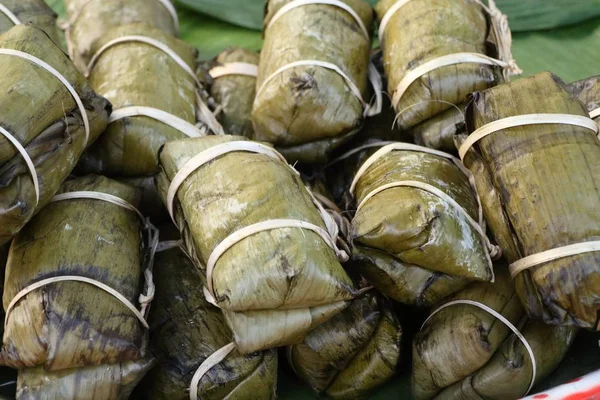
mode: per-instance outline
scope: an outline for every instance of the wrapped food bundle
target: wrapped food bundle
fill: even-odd
[[[568,89],[584,104],[590,114],[590,117],[598,122],[600,115],[600,76],[596,76],[575,82],[569,85]]]
[[[57,16],[47,4],[42,0],[3,0],[0,4],[0,32],[5,32],[16,25],[25,24],[31,24],[41,29],[48,34],[53,41],[57,44],[61,43],[59,32],[56,23]]]
[[[147,352],[147,324],[144,316],[153,295],[150,268],[157,235],[137,214],[134,188],[100,176],[89,176],[66,182],[60,192],[14,239],[9,252],[3,299],[6,315],[4,337],[0,358],[1,364],[22,370],[19,389],[38,399],[37,393],[56,394],[47,398],[63,398],[64,390],[72,390],[67,397],[84,398],[92,387],[109,394],[122,390],[141,378],[152,360]],[[142,227],[148,234],[148,243],[142,243]],[[139,299],[141,310],[134,305]],[[97,382],[98,376],[108,380]]]
[[[145,23],[172,36],[178,36],[179,22],[175,8],[170,0],[64,0],[69,19],[65,27],[70,57],[81,71],[86,71],[88,65],[98,48],[100,48],[97,42],[103,39],[107,32],[116,27],[134,23]]]
[[[503,252],[510,263],[518,294],[530,317],[555,325],[574,325],[594,330],[600,329],[600,298],[597,291],[600,286],[600,227],[597,207],[600,197],[597,188],[600,183],[600,143],[597,137],[598,125],[589,118],[589,113],[555,76],[549,73],[542,74],[473,94],[467,108],[467,125],[471,135],[467,138],[458,136],[457,141],[461,145],[459,153],[465,164],[474,173],[483,204],[487,222]]]
[[[577,329],[573,327],[554,327],[526,319],[507,270],[503,267],[497,269],[496,283],[476,283],[449,297],[432,313],[420,332],[415,336],[413,344],[413,373],[412,378],[413,392],[416,399],[516,399],[526,395],[536,382],[540,381],[557,367],[573,342]]]
[[[236,346],[241,354],[293,343],[301,339],[306,333],[344,309],[358,292],[337,259],[346,259],[347,255],[336,246],[338,228],[332,218],[306,189],[298,173],[271,147],[236,136],[210,136],[202,138],[177,140],[166,144],[159,155],[163,171],[157,177],[159,190],[174,220],[182,233],[186,251],[205,279],[205,293],[210,302],[221,308],[233,333]]]
[[[132,391],[152,366],[153,358],[147,357],[140,360],[68,369],[52,372],[48,372],[42,367],[24,369],[19,372],[17,383],[17,399],[21,400],[50,399],[74,400],[83,399],[101,400],[106,399],[128,399]]]
[[[0,107],[4,110],[0,122],[0,245],[7,243],[51,198],[73,169],[87,145],[93,143],[106,126],[111,107],[108,101],[94,93],[84,76],[80,74],[59,47],[41,30],[31,26],[19,25],[0,36],[0,69],[4,71],[0,79]]]
[[[369,66],[373,13],[370,5],[362,0],[340,0],[319,4],[296,0],[271,0],[267,2],[264,29],[265,42],[261,52],[256,97],[252,114],[254,129],[253,139],[272,143],[291,161],[313,163],[325,161],[329,153],[357,133],[367,115],[373,115],[381,111],[381,103],[372,108],[368,103],[368,75],[374,71]]]
[[[256,81],[258,73],[259,54],[242,48],[231,48],[220,53],[212,64],[208,73],[212,80],[210,91],[211,96],[220,106],[218,118],[227,134],[252,137],[253,131],[251,117],[253,104],[256,94]]]
[[[90,84],[110,100],[114,108],[107,130],[100,139],[81,159],[81,173],[100,173],[112,176],[136,177],[152,175],[158,173],[158,149],[167,141],[191,136],[198,137],[204,133],[195,127],[198,83],[194,70],[195,66],[196,50],[179,40],[144,23],[115,27],[97,40],[92,48],[94,57],[88,66]]]
[[[234,352],[221,363],[212,368],[201,377],[197,372],[199,368],[212,354],[232,341],[232,335],[220,310],[207,302],[201,289],[204,281],[200,272],[179,248],[171,248],[156,255],[154,274],[156,282],[156,295],[149,318],[151,343],[157,353],[158,363],[146,377],[140,386],[141,395],[148,399],[186,400],[190,398],[196,399],[245,399],[268,400],[275,397],[277,382],[277,366],[278,362],[276,350],[268,350],[244,356]]]
[[[491,87],[503,82],[509,73],[521,73],[511,55],[511,39],[506,18],[495,7],[493,1],[487,6],[478,0],[415,0],[411,1],[397,0],[380,0],[375,9],[380,23],[379,36],[383,51],[385,68],[388,78],[388,91],[393,97],[393,106],[398,114],[397,119],[398,126],[402,131],[416,127],[414,133],[419,143],[452,151],[452,142],[449,135],[453,130],[460,129],[462,118],[460,106],[469,93]],[[435,121],[419,126],[422,122],[435,117]]]
[[[377,295],[370,295],[354,300],[348,308],[310,332],[300,343],[287,347],[288,361],[297,375],[309,385],[316,393],[326,393],[331,399],[360,399],[365,398],[395,375],[400,356],[400,342],[402,335],[402,329],[390,305]]]
[[[381,148],[363,163],[355,176],[350,188],[356,199],[356,213],[352,221],[352,237],[355,247],[353,260],[358,262],[360,273],[381,292],[400,302],[426,306],[460,289],[471,281],[493,281],[493,271],[491,258],[499,255],[497,248],[490,243],[485,233],[485,227],[478,198],[471,183],[470,173],[463,167],[459,160],[446,153],[406,143],[393,143]]]

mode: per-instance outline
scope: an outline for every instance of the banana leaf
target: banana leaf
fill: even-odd
[[[366,398],[396,374],[400,355],[400,342],[402,335],[401,327],[389,305],[383,299],[373,295],[368,295],[363,298],[357,299],[345,310],[309,333],[301,343],[287,347],[288,361],[296,373],[317,393],[323,393],[333,399],[362,399]]]
[[[389,80],[388,87],[389,93],[394,94],[401,81],[408,73],[426,62],[445,55],[467,52],[483,54],[497,58],[497,52],[492,44],[496,40],[491,33],[489,17],[481,5],[472,0],[462,0],[438,1],[410,1],[392,16],[383,35],[383,49],[385,68]],[[413,82],[395,105],[395,109],[398,114],[397,122],[400,129],[408,129],[463,102],[465,96],[471,92],[488,88],[503,81],[500,67],[479,64],[463,63],[437,69],[422,76]],[[398,0],[382,0],[375,6],[379,22]]]
[[[419,145],[452,153],[456,153],[456,149],[454,141],[455,136],[466,132],[464,113],[464,105],[462,104],[455,108],[453,107],[417,125],[410,130],[410,134],[414,137],[414,141]]]
[[[73,368],[147,360],[147,332],[135,315],[116,298],[95,286],[83,282],[65,281],[50,284],[29,293],[18,302],[7,317],[0,359],[0,364],[19,369],[41,367],[48,373]],[[26,226],[12,242],[6,273],[3,301],[4,310],[20,291],[38,281],[52,277],[74,275],[94,279],[109,286],[135,304],[141,289],[143,251],[141,240],[141,223],[136,213],[103,201],[78,199],[55,202],[48,205]],[[66,182],[60,192],[95,191],[114,195],[136,206],[135,188],[98,176],[89,176]],[[34,381],[39,374],[33,371],[30,377]],[[67,372],[66,380],[76,379]],[[91,370],[92,376],[102,371]],[[129,364],[137,369],[139,364]]]
[[[413,340],[413,369],[412,382],[415,399],[516,399],[522,397],[528,390],[532,377],[532,361],[523,344],[504,323],[488,312],[469,304],[454,304],[432,315]],[[557,366],[565,355],[575,336],[576,329],[569,327],[553,327],[527,320],[506,267],[502,265],[496,270],[496,283],[475,283],[443,301],[442,304],[457,300],[475,301],[495,310],[519,329],[532,348],[536,361],[537,371],[535,382],[539,382]]]
[[[135,387],[152,366],[153,362],[151,358],[112,364],[69,369],[52,372],[45,371],[43,367],[30,368],[21,370],[18,377],[17,399],[22,400],[56,399],[67,400],[110,399],[127,400]]]
[[[269,27],[272,17],[291,0],[269,0],[267,4],[265,22],[265,40],[260,59],[257,93],[252,114],[254,129],[253,139],[273,143],[291,162],[315,163],[325,161],[330,152],[353,136],[363,124],[364,105],[348,87],[348,83],[338,73],[326,68],[314,66],[298,66],[281,72],[274,80],[266,81],[269,77],[282,67],[301,60],[317,60],[335,64],[353,81],[364,99],[368,99],[367,92],[367,79],[371,41],[367,40],[355,20],[347,11],[327,5],[309,5],[292,9],[283,15]],[[372,27],[373,19],[371,6],[361,0],[344,0],[357,13],[368,30]]]
[[[334,252],[314,232],[301,229],[286,228],[258,233],[241,241],[221,256],[213,270],[214,302],[222,310],[233,333],[238,350],[243,354],[267,348],[291,344],[299,340],[310,330],[342,310],[356,293],[352,282],[339,263]],[[324,223],[301,179],[284,163],[262,154],[236,152],[225,155],[200,168],[186,179],[176,195],[175,219],[184,239],[186,251],[206,278],[205,266],[215,247],[231,234],[245,227],[259,222],[276,219],[298,219],[324,227]],[[164,201],[171,181],[179,170],[194,156],[219,144],[247,139],[235,136],[210,136],[201,138],[185,139],[167,143],[161,151],[160,160],[163,171],[158,176],[158,187]]]
[[[383,294],[401,303],[422,307],[429,307],[438,302],[443,298],[467,286],[470,281],[463,278],[420,267],[416,265],[404,262],[393,255],[386,252],[362,246],[354,246],[351,262],[347,268],[360,274]]]
[[[253,133],[252,121],[251,120],[252,108],[256,94],[256,78],[254,77],[239,75],[227,75],[213,80],[210,89],[210,94],[221,107],[221,110],[218,116],[219,121],[227,134],[251,137]],[[259,61],[259,55],[255,52],[240,48],[231,48],[225,50],[218,55],[214,61],[210,63],[209,68],[220,66],[230,63],[244,63],[258,65]]]
[[[99,58],[90,75],[90,84],[111,101],[115,110],[132,106],[152,107],[167,112],[192,124],[196,123],[196,90],[194,78],[160,49],[138,42],[125,42],[110,48]],[[158,150],[166,141],[187,137],[181,132],[149,117],[135,116],[112,122],[103,136],[82,158],[80,173],[99,173],[110,176],[131,177],[149,176],[158,173]],[[121,36],[140,35],[149,37],[166,44],[182,58],[191,69],[195,69],[196,51],[185,43],[157,29],[143,23],[115,27],[96,40],[91,49],[93,53],[98,50],[106,43]]]
[[[155,262],[154,274],[156,282],[156,296],[149,318],[151,343],[158,356],[158,363],[147,376],[140,386],[140,394],[146,399],[188,400],[189,396],[188,390],[193,375],[206,358],[232,341],[232,334],[226,323],[220,310],[207,302],[202,292],[203,278],[200,272],[180,249],[176,248],[157,254]],[[219,399],[247,399],[268,400],[274,398],[277,384],[277,353],[275,349],[243,356],[235,352],[228,355],[226,359],[208,371],[199,384],[198,396],[204,400]]]
[[[586,108],[588,112],[590,112],[600,108],[600,76],[596,76],[569,84],[568,88],[583,104]],[[599,121],[598,116],[594,120]]]
[[[4,136],[0,136],[0,245],[5,244],[20,231],[33,215],[43,207],[56,192],[75,166],[85,147],[85,132],[82,116],[72,96],[63,84],[55,77],[29,61],[4,55],[0,57],[0,69],[4,71],[0,79],[0,106],[4,111],[0,120],[0,125],[6,129],[22,144],[35,165],[40,185],[40,199],[37,205],[33,180],[23,158]],[[105,99],[95,94],[85,78],[77,71],[67,57],[44,32],[31,26],[19,25],[0,36],[0,47],[26,52],[45,61],[63,75],[78,93],[85,107],[90,124],[90,134],[88,145],[93,143],[106,126],[111,107]]]
[[[7,8],[18,18],[21,23],[25,23],[33,25],[43,30],[58,45],[62,44],[62,39],[57,27],[56,22],[57,16],[47,4],[42,0],[3,0],[2,4]],[[0,12],[0,32],[5,32],[9,30],[16,24],[9,18],[4,13]]]
[[[600,168],[600,145],[594,134],[584,128],[561,124],[516,127],[495,132],[476,143],[465,157],[465,164],[476,175],[486,218],[490,228],[509,262],[514,262],[524,257],[567,245],[592,240],[600,236],[597,212],[599,178],[595,172]],[[600,286],[600,256],[597,252],[563,258],[535,266],[518,274],[515,281],[518,293],[530,316],[553,325],[573,325],[595,330],[599,329],[600,299],[597,294]],[[494,121],[511,116],[535,113],[557,113],[587,116],[588,110],[569,93],[563,83],[551,73],[544,73],[485,91],[472,94],[467,107],[467,125],[469,132]],[[459,145],[463,138],[457,137]]]
[[[106,34],[118,26],[136,23],[145,23],[172,36],[178,35],[174,19],[163,4],[159,1],[133,0],[124,1],[120,0],[104,0],[100,1],[78,0],[63,0],[69,18],[74,18],[71,28],[67,32],[69,37],[67,40],[72,49],[72,57],[75,64],[81,71],[85,71],[94,54],[100,47],[98,41],[104,41]],[[165,75],[156,75],[155,79],[159,76],[164,79]]]
[[[484,240],[458,208],[429,192],[415,187],[391,187],[371,197],[370,193],[388,184],[400,181],[415,181],[431,185],[455,200],[474,220],[478,221],[478,208],[476,197],[467,177],[453,162],[440,156],[413,150],[394,150],[377,159],[358,180],[355,191],[357,205],[369,196],[352,220],[352,238],[358,251],[357,258],[365,264],[365,275],[375,287],[397,300],[419,305],[429,295],[424,292],[431,289],[435,292],[434,299],[448,295],[464,286],[466,281],[492,281],[493,275]],[[440,284],[433,288],[428,288],[429,279]],[[372,252],[362,250],[378,250]],[[428,270],[421,271],[413,268]]]
[[[532,361],[526,348],[516,335],[510,335],[488,363],[474,374],[442,391],[438,397],[442,399],[496,399],[501,400],[521,397],[526,392],[531,382],[532,366]],[[554,370],[559,365],[566,355],[576,336],[577,328],[564,326],[552,327],[539,322],[529,320],[521,331],[524,337],[531,346],[536,362],[536,382],[540,382]]]

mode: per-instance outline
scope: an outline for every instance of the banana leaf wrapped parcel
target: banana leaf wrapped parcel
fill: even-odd
[[[17,393],[16,398],[20,400],[49,399],[75,400],[82,399],[116,399],[125,400],[129,398],[133,390],[143,377],[153,365],[153,360],[149,355],[145,358],[137,361],[129,361],[112,364],[106,364],[48,372],[42,367],[21,369],[17,381]]]
[[[172,36],[178,36],[179,24],[176,12],[171,0],[103,0],[99,1],[81,0],[64,0],[65,5],[69,19],[66,24],[65,29],[70,57],[81,71],[86,71],[88,65],[98,48],[98,41],[103,39],[106,34],[115,27],[136,23],[144,23],[162,31],[166,34]]]
[[[470,137],[457,137],[461,157],[475,176],[488,224],[503,252],[510,263],[518,294],[530,317],[555,325],[573,325],[594,330],[600,329],[600,298],[598,294],[600,286],[600,255],[599,249],[600,221],[597,208],[600,198],[597,188],[600,183],[600,142],[597,137],[598,125],[590,119],[588,110],[569,92],[561,81],[550,73],[543,73],[473,94],[467,108],[467,125]]]
[[[392,143],[381,148],[363,163],[355,176],[350,188],[356,199],[356,212],[352,221],[352,237],[355,247],[353,259],[358,270],[371,284],[388,296],[404,303],[426,306],[460,289],[471,281],[492,281],[494,277],[491,258],[499,255],[497,248],[490,243],[486,236],[478,198],[471,183],[470,174],[461,164],[459,160],[446,153],[406,143]]]
[[[212,81],[210,88],[210,95],[216,102],[220,106],[218,116],[219,121],[227,134],[252,137],[253,131],[251,117],[253,104],[256,94],[256,83],[258,71],[259,54],[242,48],[232,48],[222,51],[211,64],[208,73]]]
[[[356,134],[363,124],[365,116],[377,114],[377,107],[369,107],[368,79],[373,11],[369,4],[361,0],[342,0],[344,7],[333,4],[307,4],[292,0],[269,0],[266,5],[264,28],[265,43],[261,52],[256,97],[252,114],[255,140],[273,143],[291,162],[315,163],[325,161],[330,152]]]
[[[96,144],[86,152],[80,164],[80,173],[99,173],[110,176],[129,177],[149,176],[158,173],[158,150],[167,141],[193,136],[201,136],[202,132],[194,126],[196,119],[197,89],[195,71],[196,50],[180,40],[144,23],[139,23],[115,27],[97,40],[92,48],[95,56],[88,69],[90,84],[110,100],[114,108],[107,130]],[[148,41],[154,41],[156,45],[150,45]]]
[[[156,254],[154,273],[156,284],[156,295],[149,318],[151,343],[157,353],[158,363],[146,377],[140,386],[140,393],[147,399],[186,400],[190,398],[189,390],[192,379],[199,367],[211,354],[231,342],[232,334],[220,310],[207,302],[201,289],[203,285],[203,278],[200,272],[178,247]],[[235,353],[230,354],[223,362],[210,369],[202,378],[196,387],[198,399],[244,399],[269,400],[275,397],[277,382],[277,366],[278,362],[276,350],[267,350],[243,356]]]
[[[580,100],[587,109],[590,114],[590,117],[598,122],[600,115],[600,76],[596,76],[578,81],[568,85],[568,89]]]
[[[377,295],[370,295],[354,300],[348,308],[310,332],[301,343],[286,347],[288,361],[297,375],[318,393],[326,393],[331,399],[365,399],[375,390],[389,380],[396,374],[400,356],[400,342],[402,335],[402,329],[390,305]]]
[[[59,47],[40,29],[25,25],[18,25],[0,36],[0,69],[4,72],[0,77],[0,107],[4,110],[0,119],[1,134],[0,139],[0,245],[7,243],[50,199],[71,172],[86,147],[94,142],[105,128],[111,108],[110,103],[92,90],[84,76],[80,74]]]
[[[97,387],[101,390],[111,391],[142,377],[148,368],[151,358],[147,350],[147,326],[145,312],[152,298],[152,284],[146,271],[151,267],[152,241],[142,243],[142,228],[147,229],[134,208],[137,204],[135,188],[98,176],[90,176],[67,181],[57,196],[13,240],[9,254],[3,298],[4,309],[7,315],[0,359],[1,364],[25,371],[19,386],[28,393],[45,392],[47,382],[49,393],[62,393],[64,384],[76,391],[68,397],[83,398],[82,388]],[[112,377],[110,382],[95,382],[98,376]],[[138,297],[142,307],[141,312],[137,307]],[[58,394],[48,398],[62,398]],[[71,370],[90,366],[80,371]]]
[[[221,308],[234,335],[234,341],[240,353],[245,354],[264,349],[295,343],[316,326],[343,310],[358,293],[338,260],[348,256],[335,245],[338,227],[305,187],[298,173],[271,147],[236,136],[208,136],[168,142],[161,151],[160,160],[163,171],[157,176],[159,191],[183,237],[186,252],[205,278],[205,294],[211,303]]]
[[[455,400],[480,399],[518,399],[528,393],[535,383],[540,381],[558,366],[575,338],[577,328],[548,326],[536,321],[528,320],[520,303],[507,269],[502,265],[497,271],[496,283],[475,283],[443,301],[425,323],[421,331],[415,336],[413,344],[413,369],[412,382],[415,399],[451,399]]]
[[[23,24],[30,24],[35,26],[47,33],[56,44],[62,43],[56,22],[58,17],[47,4],[42,0],[2,0],[2,4],[6,10],[0,10],[0,33],[6,32],[16,25]]]
[[[415,143],[419,145],[452,153],[456,153],[456,149],[454,140],[455,136],[466,133],[466,128],[464,114],[465,105],[462,104],[451,108],[415,126],[409,131],[413,138]]]
[[[384,57],[384,64],[388,79],[388,91],[393,97],[393,106],[398,114],[397,123],[400,130],[408,130],[433,117],[438,117],[434,125],[418,127],[414,133],[419,143],[450,151],[452,143],[446,133],[456,128],[457,119],[462,116],[453,107],[461,105],[467,95],[471,92],[488,88],[504,82],[508,73],[520,73],[510,51],[511,39],[506,18],[497,10],[492,2],[487,6],[478,0],[415,0],[411,1],[393,0],[381,0],[375,8],[380,25],[379,35]]]

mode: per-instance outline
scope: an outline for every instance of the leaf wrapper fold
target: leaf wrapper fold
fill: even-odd
[[[301,343],[288,347],[287,351],[288,359],[294,370],[315,392],[327,394],[332,399],[365,399],[375,390],[389,380],[395,375],[400,357],[400,342],[402,335],[402,330],[389,304],[376,296],[368,295],[366,297],[354,300],[348,308],[310,332]]]

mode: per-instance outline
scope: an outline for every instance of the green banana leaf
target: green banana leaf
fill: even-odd
[[[511,27],[514,31],[527,31],[553,28],[573,24],[600,15],[600,0],[496,0],[497,6],[508,16]],[[264,7],[264,0],[179,0],[180,3],[198,11],[224,21],[249,28],[258,29],[262,28],[262,15]],[[375,5],[378,0],[367,0],[370,4]]]

